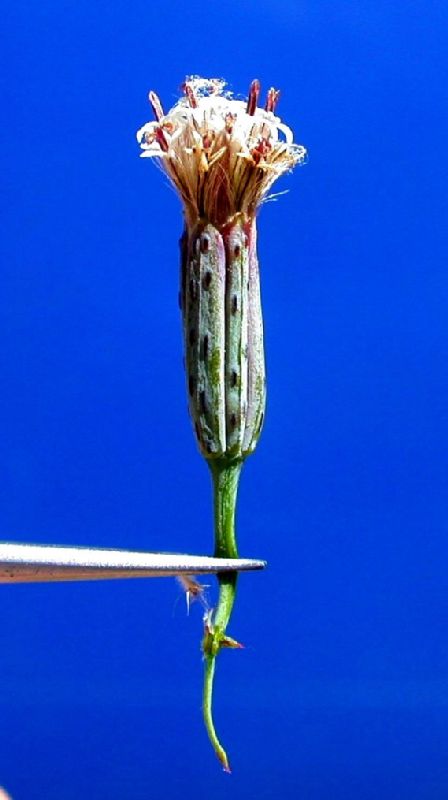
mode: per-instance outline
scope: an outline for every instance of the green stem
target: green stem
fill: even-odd
[[[205,665],[203,704],[204,721],[209,738],[218,758],[226,771],[230,771],[227,755],[217,736],[213,720],[212,709],[213,688],[216,662],[216,658],[222,647],[239,647],[238,643],[226,636],[226,629],[231,616],[236,590],[237,572],[218,573],[219,589],[218,603],[212,620],[208,621],[203,642]],[[213,481],[214,498],[215,556],[225,558],[238,558],[235,531],[235,514],[238,485],[242,464],[240,460],[235,462],[216,461],[210,463]]]

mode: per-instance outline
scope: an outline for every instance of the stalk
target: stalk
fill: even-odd
[[[238,642],[226,636],[226,629],[231,616],[236,592],[237,572],[218,574],[219,590],[218,603],[212,620],[206,620],[205,634],[203,642],[205,665],[203,699],[203,711],[205,726],[211,743],[225,771],[230,772],[228,757],[216,733],[212,711],[213,689],[217,655],[223,647],[241,647]],[[242,459],[232,463],[209,461],[213,480],[215,545],[215,557],[238,558],[235,531],[235,515],[238,487],[242,464]]]

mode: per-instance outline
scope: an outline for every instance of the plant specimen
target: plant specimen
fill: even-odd
[[[270,88],[263,108],[258,107],[260,84],[256,79],[251,84],[247,101],[234,99],[222,80],[191,77],[183,85],[183,96],[166,114],[157,95],[151,91],[148,96],[156,120],[144,125],[137,133],[143,157],[156,158],[179,194],[183,205],[184,229],[181,241],[181,281],[180,302],[183,320],[186,376],[190,411],[199,448],[210,468],[214,491],[215,553],[219,557],[238,557],[235,530],[235,510],[239,477],[244,460],[256,447],[263,423],[266,385],[259,273],[256,245],[256,214],[278,177],[304,161],[306,150],[294,143],[292,132],[275,114],[280,92]],[[219,597],[216,608],[205,612],[203,647],[205,665],[203,709],[207,732],[218,757],[226,771],[230,771],[227,755],[216,734],[212,714],[212,696],[216,657],[222,648],[237,648],[242,646],[226,634],[235,596],[237,572],[218,575]]]

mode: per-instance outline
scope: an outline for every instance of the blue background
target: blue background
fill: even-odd
[[[169,108],[186,73],[226,77],[236,92],[245,93],[253,77],[283,90],[279,112],[309,151],[309,163],[276,185],[290,193],[261,210],[260,251],[268,359],[268,412],[261,444],[243,472],[238,517],[240,552],[269,560],[267,573],[243,576],[230,633],[247,644],[246,651],[221,655],[216,692],[217,725],[230,754],[234,775],[223,774],[210,749],[201,721],[201,612],[196,606],[188,618],[175,581],[1,587],[0,726],[0,781],[16,800],[60,800],[177,797],[330,800],[441,800],[448,796],[447,380],[446,113],[446,3],[428,0],[394,4],[382,1],[170,3],[11,0],[3,4],[1,155],[3,159],[1,314],[1,420],[0,539],[199,552],[212,551],[211,494],[207,470],[197,452],[186,410],[177,292],[180,204],[152,163],[139,159],[134,131],[152,117],[145,95],[153,87]]]

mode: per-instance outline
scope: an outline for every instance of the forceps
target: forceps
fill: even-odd
[[[267,565],[264,561],[253,559],[232,559],[180,554],[69,546],[0,542],[0,584],[11,583],[31,583],[65,581],[77,581],[105,579],[182,576],[233,571],[249,571],[262,569]]]

